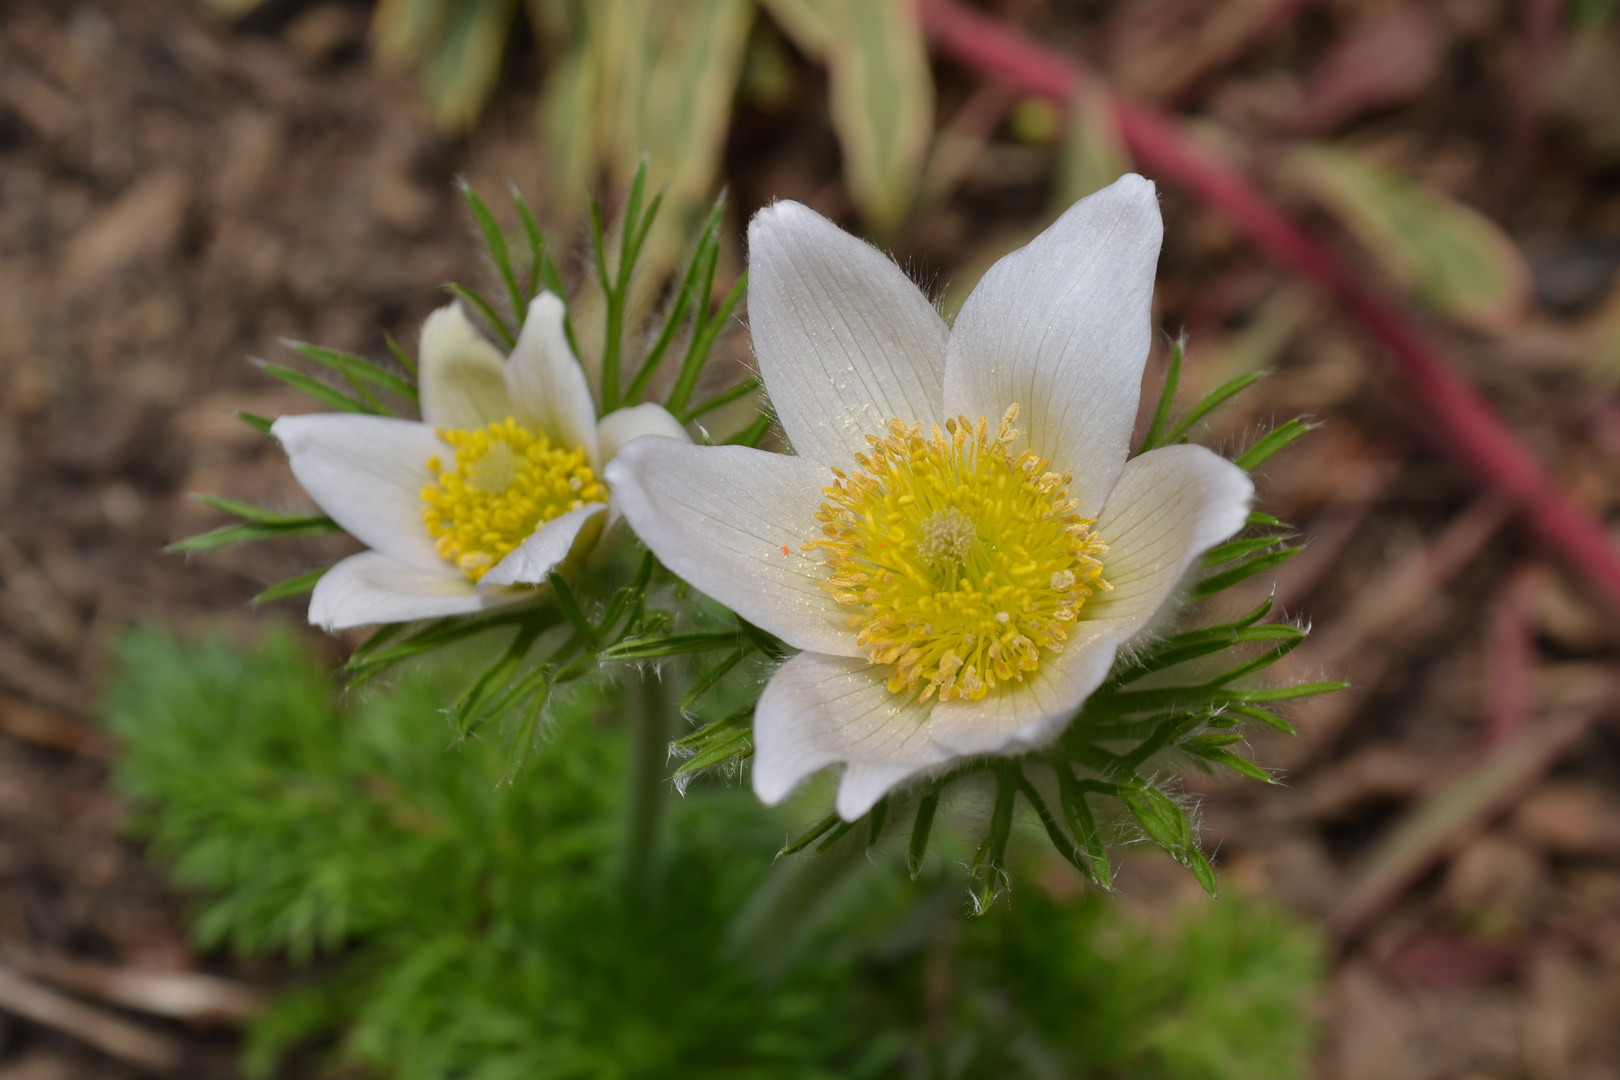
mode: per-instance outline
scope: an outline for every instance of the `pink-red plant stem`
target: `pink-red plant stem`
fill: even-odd
[[[1393,355],[1425,408],[1424,424],[1439,446],[1518,506],[1536,537],[1591,581],[1615,609],[1620,610],[1620,558],[1599,522],[1575,505],[1425,333],[1366,286],[1328,248],[1310,236],[1258,192],[1242,174],[1194,147],[1167,116],[1116,96],[1112,97],[1117,126],[1134,159],[1153,177],[1178,186],[1225,213],[1263,253],[1320,281]],[[954,0],[920,0],[923,25],[941,53],[974,70],[997,77],[1025,91],[1066,105],[1092,85],[1087,73],[1067,57]]]

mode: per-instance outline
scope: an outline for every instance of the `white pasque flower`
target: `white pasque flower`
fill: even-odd
[[[329,630],[470,613],[526,598],[557,564],[596,541],[610,509],[608,490],[597,477],[623,444],[644,433],[686,440],[684,428],[660,405],[646,404],[613,412],[598,422],[588,383],[566,340],[562,300],[547,292],[534,299],[513,352],[507,359],[471,325],[458,303],[437,310],[423,323],[419,356],[421,421],[345,413],[284,416],[271,427],[304,491],[341,527],[372,549],[342,560],[320,579],[311,598],[309,620]]]
[[[1151,338],[1150,305],[1163,227],[1152,184],[1133,174],[1076,204],[1031,243],[994,264],[949,326],[892,260],[799,204],[779,201],[751,222],[749,308],[754,347],[765,387],[797,456],[642,439],[627,445],[606,473],[624,516],[664,564],[695,586],[801,651],[775,672],[756,707],[753,785],[761,799],[774,805],[815,770],[844,763],[836,809],[853,821],[896,785],[969,756],[1018,753],[1050,743],[1107,675],[1120,648],[1150,625],[1196,556],[1244,527],[1254,488],[1244,471],[1204,447],[1174,444],[1126,460]]]

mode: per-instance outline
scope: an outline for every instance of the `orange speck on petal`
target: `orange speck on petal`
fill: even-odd
[[[784,544],[781,549],[784,556],[790,555],[790,549],[788,545]]]

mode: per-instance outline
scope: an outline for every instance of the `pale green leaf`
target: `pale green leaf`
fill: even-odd
[[[1529,299],[1530,279],[1524,259],[1509,237],[1488,218],[1432,187],[1409,179],[1348,149],[1317,144],[1298,147],[1286,160],[1285,175],[1344,225],[1391,277],[1439,312],[1463,324],[1486,330],[1502,330],[1522,317]]]
[[[1098,87],[1078,95],[1071,106],[1065,138],[1059,163],[1056,191],[1057,208],[1059,212],[1078,200],[1111,184],[1132,169],[1132,161],[1114,118],[1113,104],[1107,92]]]
[[[210,7],[229,18],[241,18],[262,4],[265,0],[204,0]]]
[[[448,132],[469,130],[491,95],[500,75],[501,61],[519,9],[517,0],[382,0],[374,17],[374,34],[381,57],[417,67],[423,93],[438,125]]]
[[[844,155],[845,178],[851,197],[869,225],[879,232],[898,226],[911,206],[932,132],[933,87],[923,35],[914,0],[818,0],[817,8],[831,30],[826,49],[831,117]]]
[[[823,59],[833,35],[832,29],[824,12],[825,0],[760,0],[761,6],[806,57],[819,61]]]
[[[580,8],[570,27],[571,46],[554,64],[541,98],[541,123],[553,169],[556,209],[567,217],[579,209],[568,201],[605,177],[622,182],[646,155],[648,191],[664,191],[663,210],[644,244],[638,288],[650,287],[675,261],[697,215],[712,198],[753,12],[748,0],[600,0]]]

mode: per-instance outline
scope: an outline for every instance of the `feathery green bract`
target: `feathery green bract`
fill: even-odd
[[[226,526],[172,543],[164,550],[173,553],[197,552],[227,545],[294,536],[310,535],[342,531],[327,515],[289,514],[269,510],[219,496],[198,494],[193,496],[198,501],[242,519],[247,524]]]
[[[1168,441],[1163,437],[1170,415],[1179,381],[1185,353],[1185,338],[1178,338],[1173,344],[1165,378],[1150,425],[1137,452],[1144,453]]]
[[[606,299],[606,318],[601,369],[601,396],[603,413],[613,412],[625,402],[620,377],[626,309],[630,284],[637,257],[661,203],[661,196],[656,196],[643,214],[648,160],[643,157],[634,174],[626,207],[620,227],[620,242],[616,267],[610,270],[601,206],[593,200],[591,206],[592,243],[598,272],[598,281]]]
[[[306,359],[397,395],[413,403],[419,400],[418,391],[413,381],[401,377],[362,357],[346,352],[283,338],[282,344]]]
[[[311,592],[322,577],[326,574],[330,567],[322,567],[275,584],[255,595],[249,603],[254,606],[271,601],[305,594]]]
[[[727,445],[741,445],[751,447],[757,447],[775,421],[774,413],[768,410],[760,415],[744,429],[725,441]]]
[[[493,305],[478,292],[458,283],[451,283],[446,286],[447,291],[476,310],[495,333],[505,349],[509,351],[515,346],[516,336],[497,313]]]
[[[738,643],[737,632],[720,631],[628,638],[600,652],[598,657],[605,661],[639,660],[710,652],[718,649],[735,647]]]
[[[322,534],[341,531],[341,527],[324,515],[309,515],[279,523],[269,524],[253,523],[226,526],[169,544],[164,550],[171,553],[185,553],[202,551],[228,545],[298,536]]]
[[[269,435],[273,422],[268,419],[243,410],[233,410],[233,415],[244,423],[265,435]]]
[[[686,323],[688,312],[692,314],[694,341],[701,332],[709,316],[708,297],[718,251],[719,233],[726,199],[723,194],[714,204],[699,233],[692,256],[677,286],[674,298],[659,335],[647,352],[626,395],[626,401],[632,403],[640,401],[678,333]],[[701,303],[697,298],[701,287],[702,293]]]
[[[520,328],[528,305],[524,290],[520,289],[503,234],[488,207],[467,182],[462,179],[458,187],[471,213],[494,263],[500,278],[506,289],[515,320]]]
[[[1212,391],[1189,411],[1166,435],[1163,442],[1169,444],[1185,441],[1186,432],[1196,423],[1226,401],[1265,377],[1267,373],[1262,371],[1245,374],[1228,381]]]
[[[325,405],[343,412],[380,414],[382,410],[366,402],[354,399],[331,387],[302,373],[270,361],[256,360],[255,364],[263,371],[287,385],[311,397]]]
[[[1281,425],[1267,434],[1236,459],[1235,463],[1246,471],[1251,471],[1267,460],[1296,439],[1305,434],[1317,426],[1296,418]]]
[[[759,389],[763,384],[758,377],[750,377],[728,390],[718,394],[706,401],[689,409],[686,415],[687,419],[691,420],[739,399]]]

